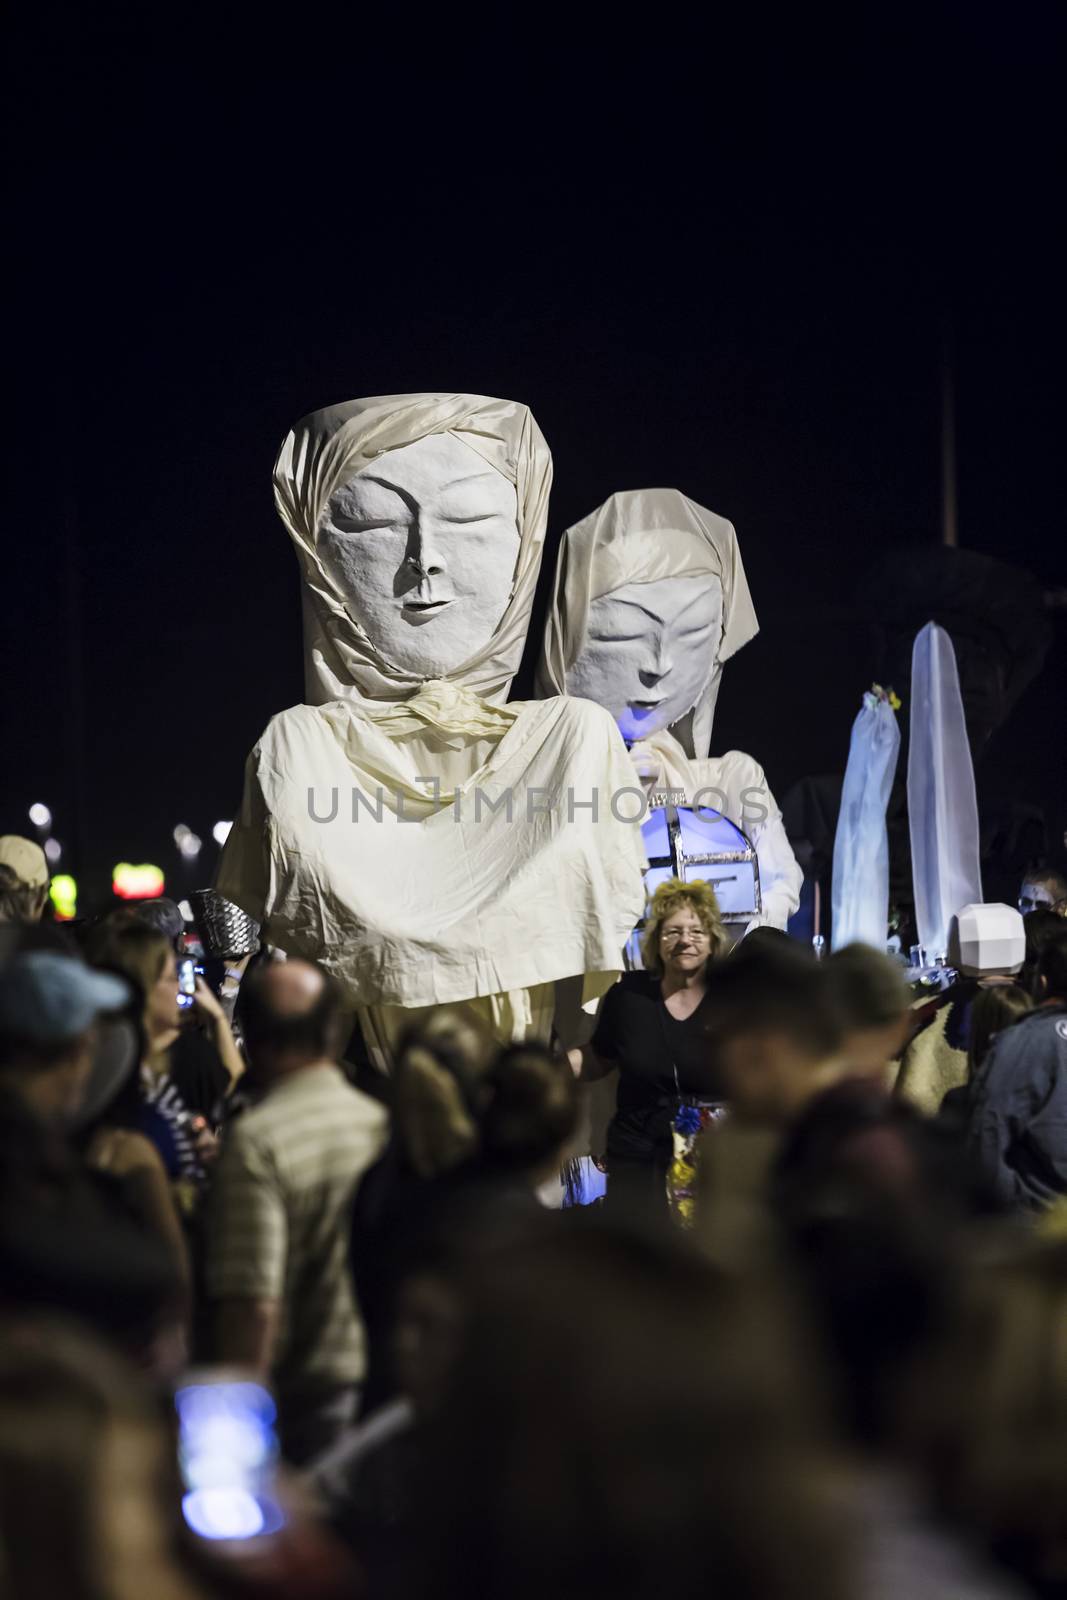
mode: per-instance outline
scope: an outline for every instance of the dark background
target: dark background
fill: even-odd
[[[668,15],[606,13],[600,42],[578,43],[574,19],[527,11],[420,22],[412,10],[375,34],[359,12],[344,27],[314,8],[249,17],[224,38],[218,14],[34,7],[9,23],[12,416],[6,460],[0,831],[26,831],[29,803],[51,805],[67,868],[99,896],[117,859],[163,865],[171,893],[211,880],[216,855],[209,830],[237,807],[244,756],[272,714],[303,697],[298,572],[270,498],[272,461],[286,428],[307,410],[356,395],[445,388],[501,395],[530,404],[555,455],[550,537],[519,695],[527,689],[559,532],[620,487],[675,485],[736,524],[762,631],[726,670],[713,746],[755,753],[779,798],[804,775],[843,771],[851,721],[875,670],[871,628],[852,600],[863,573],[889,551],[902,563],[939,540],[939,381],[943,327],[950,325],[958,404],[960,544],[1029,569],[1048,591],[1067,584],[1062,508],[1064,10],[1055,4],[1006,7],[854,8],[819,34],[760,12],[749,37],[728,37],[712,13],[687,31]],[[1067,624],[1059,611],[1046,666],[982,758],[983,806],[1031,798],[1064,828],[1063,693]],[[170,833],[182,821],[206,841],[200,864],[182,869]]]

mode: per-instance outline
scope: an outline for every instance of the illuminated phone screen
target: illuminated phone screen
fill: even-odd
[[[193,1004],[196,991],[196,975],[203,970],[197,967],[194,958],[190,956],[178,958],[178,973],[179,991],[178,1002],[180,1007],[185,1008]]]
[[[201,1538],[214,1541],[245,1541],[279,1531],[285,1519],[274,1497],[274,1476],[279,1452],[275,1430],[276,1409],[271,1395],[257,1383],[234,1381],[215,1382],[192,1380],[176,1391],[175,1402],[179,1420],[179,1462],[184,1489],[182,1509],[186,1525]]]

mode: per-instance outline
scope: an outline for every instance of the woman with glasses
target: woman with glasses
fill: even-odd
[[[721,1100],[721,1089],[711,1062],[707,1038],[706,974],[708,962],[724,953],[729,944],[713,889],[705,883],[670,879],[658,886],[651,903],[642,940],[643,970],[626,972],[605,997],[592,1041],[582,1050],[580,1076],[590,1082],[618,1069],[617,1107],[607,1133],[608,1205],[667,1211],[666,1179],[673,1152],[672,1128],[683,1103],[704,1104]]]

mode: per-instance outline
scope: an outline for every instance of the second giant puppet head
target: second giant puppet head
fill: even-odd
[[[691,756],[707,756],[722,664],[759,630],[732,525],[672,488],[614,493],[601,507],[563,534],[538,677],[541,694],[565,693],[594,700],[612,712],[626,741],[634,742],[670,727]]]
[[[282,446],[274,471],[276,505],[296,548],[303,575],[306,695],[312,705],[353,695],[374,700],[404,700],[430,679],[447,679],[498,703],[504,701],[521,657],[543,546],[552,473],[550,452],[527,406],[482,396],[433,393],[366,398],[317,411],[294,426]]]

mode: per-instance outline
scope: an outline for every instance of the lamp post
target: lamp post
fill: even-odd
[[[957,484],[955,382],[953,360],[952,320],[946,316],[943,329],[941,371],[941,467],[942,489],[942,543],[953,548],[958,547]]]

